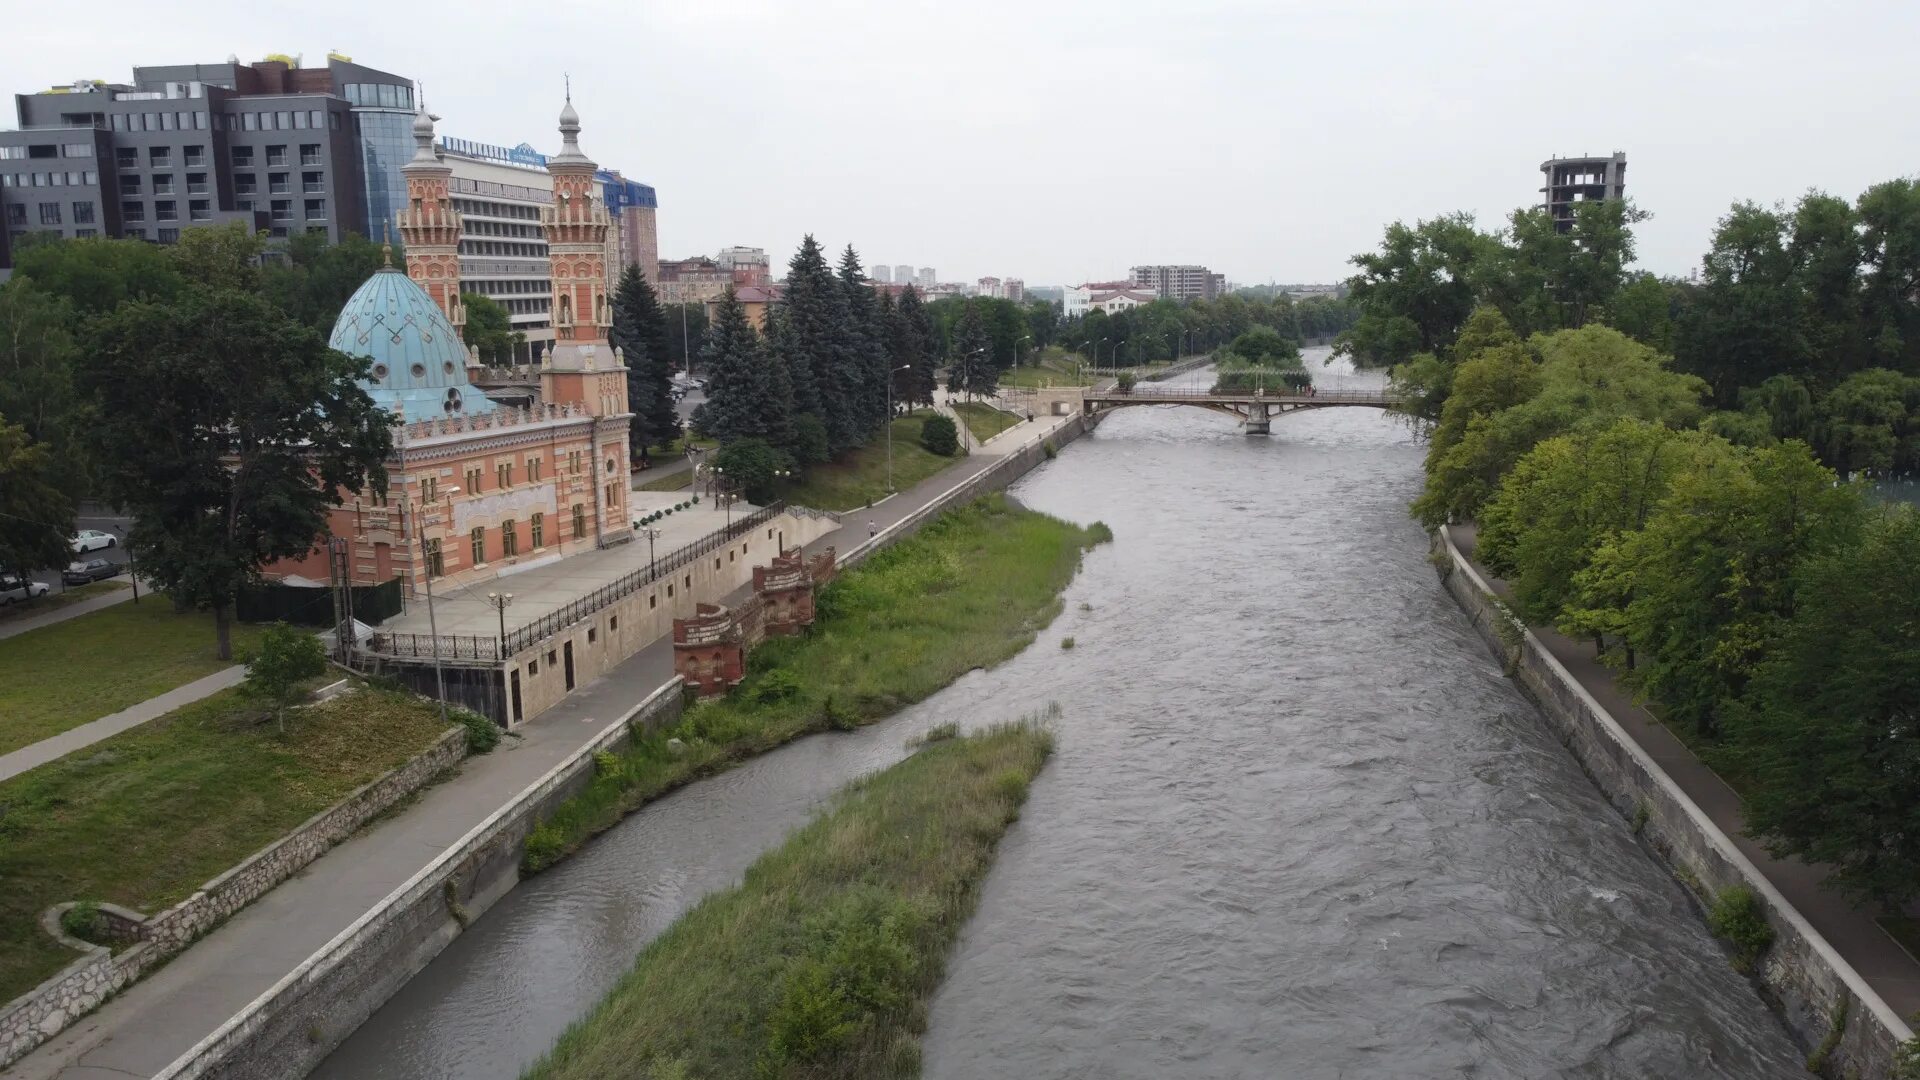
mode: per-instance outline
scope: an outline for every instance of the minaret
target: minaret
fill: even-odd
[[[613,362],[605,341],[611,324],[610,301],[606,285],[606,247],[612,224],[595,177],[597,166],[581,150],[578,141],[581,122],[570,101],[570,91],[558,125],[564,141],[560,153],[547,161],[553,187],[553,203],[541,213],[552,266],[550,315],[555,334],[554,365],[579,369],[595,363],[603,370]]]
[[[410,278],[428,292],[456,328],[465,325],[464,308],[460,301],[460,272],[458,248],[461,232],[461,215],[453,207],[449,194],[450,169],[435,150],[433,120],[423,101],[411,127],[416,144],[415,155],[401,168],[407,183],[409,205],[394,216],[405,247],[406,270]]]

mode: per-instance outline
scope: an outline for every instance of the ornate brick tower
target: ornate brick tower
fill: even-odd
[[[631,540],[630,522],[625,509],[629,487],[628,433],[630,421],[625,360],[607,343],[612,311],[606,275],[611,218],[601,198],[596,164],[583,153],[578,143],[580,123],[569,94],[558,123],[564,142],[560,153],[547,161],[553,187],[553,202],[542,210],[542,223],[551,261],[551,318],[555,340],[541,373],[542,398],[547,402],[570,404],[594,417],[595,464],[602,497],[598,508],[602,544]]]
[[[409,277],[426,290],[456,329],[464,325],[465,317],[460,299],[458,246],[461,232],[461,215],[453,208],[448,190],[452,171],[435,152],[433,118],[423,102],[412,126],[417,152],[402,169],[408,187],[408,206],[396,213],[396,222],[404,242],[406,269]]]

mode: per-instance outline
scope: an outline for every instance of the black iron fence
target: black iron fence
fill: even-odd
[[[776,501],[663,557],[649,566],[641,567],[509,632],[504,639],[497,636],[396,633],[377,632],[367,645],[367,651],[377,655],[405,658],[430,658],[436,655],[443,660],[499,663],[674,572],[701,557],[726,547],[731,541],[767,523],[787,509],[784,503]]]

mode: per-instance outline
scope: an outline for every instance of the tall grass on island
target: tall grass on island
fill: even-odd
[[[1025,649],[1062,609],[1059,594],[1073,578],[1083,551],[1112,537],[1100,522],[1083,528],[1020,507],[996,493],[938,516],[916,535],[877,553],[820,590],[815,624],[801,637],[769,639],[750,654],[746,678],[731,694],[692,706],[679,722],[654,734],[636,737],[624,752],[601,754],[589,785],[536,827],[525,842],[523,871],[543,870],[641,805],[672,789],[805,734],[867,725],[936,692],[970,670],[994,666]]]
[[[524,1075],[529,1080],[699,1080],[837,1078],[856,1080],[917,1077],[928,1000],[942,978],[948,951],[973,907],[997,846],[1053,747],[1050,733],[1028,722],[955,739],[948,728],[906,761],[850,785],[827,811],[752,866],[739,886],[708,897],[656,939],[594,1011],[567,1031],[549,1054]]]

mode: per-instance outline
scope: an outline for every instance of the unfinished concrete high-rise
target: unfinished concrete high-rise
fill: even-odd
[[[1576,203],[1583,201],[1624,198],[1624,181],[1626,154],[1617,151],[1609,157],[1585,157],[1553,158],[1539,166],[1547,181],[1542,190],[1545,207],[1554,220],[1558,231],[1567,232],[1572,226]]]

